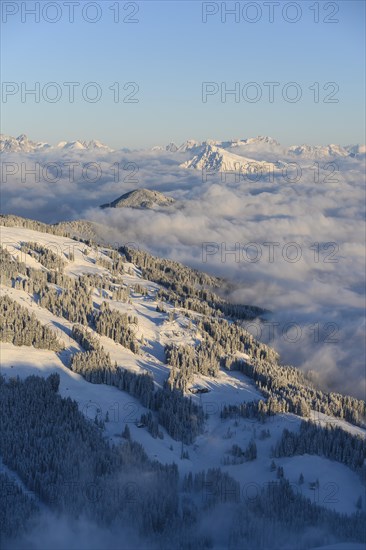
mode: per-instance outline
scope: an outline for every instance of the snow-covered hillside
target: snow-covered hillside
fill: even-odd
[[[61,235],[68,225],[50,227],[30,221],[4,217],[1,229],[2,258],[0,302],[2,382],[11,392],[17,376],[22,381],[33,375],[50,380],[57,373],[59,396],[73,400],[86,420],[97,427],[113,450],[129,437],[142,446],[149,460],[164,464],[176,464],[180,480],[178,496],[184,502],[191,490],[190,479],[199,479],[203,471],[218,472],[237,487],[240,510],[252,505],[256,498],[265,499],[266,487],[294,491],[294,497],[328,510],[332,521],[344,514],[351,520],[364,509],[360,476],[364,475],[361,454],[365,449],[364,409],[362,403],[336,394],[314,393],[310,382],[294,369],[280,366],[277,355],[236,325],[233,314],[250,315],[255,309],[236,310],[211,293],[220,281],[170,261],[156,259],[139,251],[98,246],[91,241],[83,242]],[[3,473],[23,491],[28,482],[4,445],[0,455],[4,462]],[[31,482],[30,487],[43,510],[52,511]],[[192,496],[205,519],[204,494]],[[55,335],[58,345],[52,349],[48,335]],[[26,329],[31,319],[37,336]],[[216,535],[212,535],[213,548],[217,548]],[[181,416],[187,408],[189,417]],[[310,410],[319,403],[319,410]]]

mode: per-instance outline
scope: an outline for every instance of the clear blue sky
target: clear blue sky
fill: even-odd
[[[242,138],[259,135],[271,135],[284,144],[303,143],[347,143],[364,142],[365,44],[365,5],[364,1],[317,2],[298,1],[302,11],[301,20],[292,24],[283,20],[284,0],[275,9],[275,21],[269,23],[269,8],[257,1],[263,12],[256,23],[246,22],[241,12],[238,24],[231,15],[224,24],[221,20],[220,2],[210,4],[220,10],[202,23],[202,1],[139,1],[138,23],[114,23],[111,8],[115,0],[98,2],[102,16],[94,25],[83,20],[81,10],[86,1],[80,0],[73,23],[68,22],[68,8],[60,1],[61,19],[54,23],[47,22],[42,15],[39,24],[28,14],[25,24],[21,22],[21,1],[17,3],[20,11],[2,23],[2,81],[24,83],[30,88],[38,81],[41,87],[48,82],[58,82],[62,91],[61,100],[55,103],[46,102],[43,98],[37,104],[30,96],[22,104],[20,92],[1,102],[2,132],[14,135],[25,133],[32,139],[55,143],[63,139],[99,139],[115,147],[146,147],[171,141],[182,142],[187,138],[206,139]],[[219,92],[202,103],[202,85],[204,81],[226,83],[230,89],[239,81],[241,90],[247,82],[257,82],[263,93],[262,99],[254,104],[241,98],[238,104],[231,95],[222,103]],[[139,86],[138,103],[114,103],[112,90],[107,89],[114,83],[136,82]],[[91,81],[99,83],[103,98],[97,103],[88,103],[82,98],[80,87]],[[300,85],[304,96],[297,104],[284,101],[281,94],[283,85],[292,81]],[[337,82],[339,103],[322,103],[327,92],[321,88],[326,82]],[[68,100],[68,92],[63,82],[81,82],[72,105]],[[280,81],[273,104],[268,101],[268,91],[263,82]],[[320,103],[314,103],[314,92],[308,89],[315,82],[320,82]],[[119,1],[121,17],[127,17],[134,7]],[[309,8],[317,4],[319,8],[320,23],[314,23],[315,13]],[[51,6],[45,16],[52,19],[57,12]],[[324,23],[325,17],[339,19],[338,23]],[[86,16],[93,18],[96,11],[91,7]],[[332,16],[333,6],[337,4],[340,12]],[[292,19],[296,13],[290,7],[287,16]],[[255,11],[247,11],[247,18],[254,19]],[[30,9],[36,2],[25,2]],[[236,2],[225,2],[229,9]],[[121,96],[133,91],[129,87]],[[41,8],[48,2],[40,2]]]

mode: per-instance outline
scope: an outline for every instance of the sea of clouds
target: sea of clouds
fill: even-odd
[[[5,153],[3,159],[1,211],[51,223],[82,218],[106,225],[103,237],[114,243],[132,243],[155,254],[176,259],[199,269],[224,277],[230,281],[230,299],[237,302],[254,304],[271,310],[265,324],[253,324],[247,328],[278,350],[284,363],[293,364],[310,373],[324,388],[344,392],[363,398],[365,394],[365,194],[364,160],[350,157],[336,158],[336,173],[326,166],[330,159],[319,160],[319,173],[313,159],[295,158],[302,172],[296,182],[294,170],[286,178],[279,173],[272,182],[266,173],[259,177],[238,177],[234,174],[203,174],[198,170],[182,168],[178,165],[193,157],[194,152],[146,151],[118,151],[112,152],[50,150],[31,154]],[[150,210],[125,208],[100,210],[100,206],[135,188],[149,188],[168,194],[177,200],[173,207]],[[262,150],[256,160],[274,160],[273,151],[266,157]],[[74,163],[74,173],[70,173],[70,163]],[[293,158],[277,158],[293,162]]]

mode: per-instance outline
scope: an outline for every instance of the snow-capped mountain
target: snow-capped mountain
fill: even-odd
[[[288,148],[288,154],[300,157],[307,158],[316,159],[330,157],[345,157],[349,155],[349,151],[345,148],[341,146],[332,144],[325,146],[314,146],[305,144],[300,146],[292,146]]]
[[[177,148],[178,152],[185,152],[197,149],[198,147],[202,146],[202,143],[192,139],[188,139],[190,140],[187,140]]]
[[[83,150],[107,152],[112,152],[112,149],[98,140],[84,141],[80,140],[70,141],[61,141],[55,147],[45,142],[35,142],[31,140],[24,134],[22,134],[16,138],[2,134],[0,136],[0,151],[3,152],[19,153],[17,152],[30,153],[34,153],[44,151],[64,150],[79,151]]]
[[[107,152],[111,152],[114,150],[109,147],[101,142],[97,140],[92,140],[88,142],[86,141],[76,140],[70,142],[62,141],[57,144],[56,148],[66,150],[98,150]]]
[[[345,147],[351,157],[357,158],[361,158],[365,157],[366,153],[366,145],[350,145]]]
[[[56,147],[57,149],[70,150],[85,150],[86,148],[84,144],[81,141],[77,140],[76,141],[66,142],[67,141],[62,141],[58,143]]]
[[[246,144],[244,145],[263,144],[271,146],[280,146],[279,142],[273,138],[268,136],[258,136],[254,138],[249,138],[241,140],[240,141],[240,142]]]
[[[174,153],[178,151],[178,146],[174,143],[172,142],[167,145],[166,144],[165,150],[170,152]]]
[[[28,153],[47,149],[51,147],[48,143],[38,142],[34,142],[28,139],[26,135],[22,134],[16,138],[7,135],[1,134],[0,137],[0,152],[23,152]]]
[[[187,142],[190,146],[184,144],[176,150],[194,154],[192,157],[180,164],[181,168],[193,168],[199,170],[206,170],[222,172],[242,169],[249,164],[255,163],[258,168],[262,167],[272,171],[280,169],[295,158],[307,160],[318,159],[337,159],[351,157],[361,158],[365,155],[366,145],[359,145],[343,147],[339,145],[315,146],[311,145],[291,146],[287,148],[281,146],[279,142],[270,137],[259,136],[255,138],[241,139],[222,141],[208,140],[204,142]]]
[[[232,171],[239,170],[244,163],[243,157],[232,154],[216,146],[207,144],[202,150],[191,159],[179,165],[183,168],[193,168],[199,170],[223,171],[223,170],[227,171],[232,170]]]
[[[233,148],[241,148],[245,149],[249,151],[269,151],[280,148],[282,149],[280,143],[273,138],[268,136],[260,136],[256,137],[250,138],[232,140],[221,142],[221,147],[230,149]]]
[[[185,168],[192,168],[198,170],[203,170],[215,172],[249,172],[254,165],[256,169],[261,168],[267,170],[276,171],[283,166],[280,161],[276,163],[271,162],[259,161],[241,155],[237,155],[217,146],[207,144],[201,148],[197,154],[191,159],[181,164],[180,167]]]
[[[217,140],[209,139],[201,142],[193,139],[188,139],[179,146],[172,142],[164,147],[160,146],[153,146],[150,150],[156,153],[170,152],[179,159],[179,155],[193,154],[192,158],[180,163],[181,167],[189,168],[207,164],[207,168],[215,166],[221,167],[223,160],[215,157],[225,155],[226,170],[231,169],[234,162],[263,162],[267,161],[275,163],[282,160],[286,157],[291,158],[317,159],[344,158],[349,157],[362,158],[366,153],[366,145],[355,145],[343,146],[331,144],[327,145],[293,145],[287,148],[283,147],[278,141],[271,137],[265,136],[259,136],[242,139]],[[86,140],[62,141],[54,146],[44,142],[34,142],[23,134],[16,138],[5,134],[0,134],[0,151],[6,153],[29,153],[61,151],[73,153],[85,151],[97,154],[113,152],[115,150],[97,140],[84,141]],[[200,157],[209,157],[208,162],[200,161]],[[121,149],[120,152],[129,152],[129,149]]]
[[[168,144],[165,148],[167,151],[183,153],[200,149],[210,146],[226,149],[245,148],[249,151],[270,150],[281,147],[279,143],[274,138],[259,136],[255,138],[241,139],[235,139],[220,141],[221,140],[208,139],[204,141],[199,141],[192,139],[187,140],[179,146],[174,143]],[[153,149],[158,149],[158,147]]]

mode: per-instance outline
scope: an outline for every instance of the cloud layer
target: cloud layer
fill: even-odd
[[[1,204],[3,213],[12,213],[48,222],[84,218],[109,226],[104,236],[112,242],[126,243],[131,242],[156,254],[173,258],[198,268],[230,279],[234,284],[231,296],[233,300],[262,306],[271,310],[267,325],[250,328],[280,351],[283,362],[294,364],[312,373],[322,386],[364,398],[365,326],[363,311],[365,305],[364,282],[365,261],[364,250],[365,223],[364,166],[362,159],[338,158],[333,168],[328,166],[329,159],[315,163],[313,158],[295,158],[302,175],[295,181],[293,167],[286,177],[280,171],[273,180],[265,172],[256,182],[254,177],[236,177],[232,174],[204,174],[200,171],[178,167],[193,156],[192,152],[155,151],[97,153],[91,151],[4,155],[6,174],[3,166]],[[159,210],[113,209],[100,210],[99,205],[110,201],[135,188],[148,188],[171,194],[177,201],[174,207]],[[274,161],[273,151],[267,156],[260,150],[261,160]],[[294,162],[293,158],[281,158],[276,160]],[[70,174],[70,162],[74,163],[74,173]],[[24,172],[36,169],[36,175]]]

